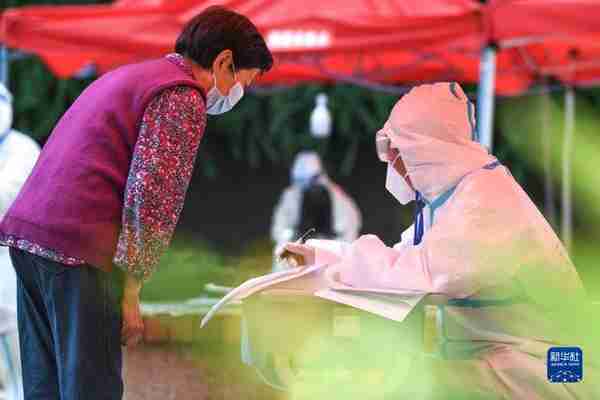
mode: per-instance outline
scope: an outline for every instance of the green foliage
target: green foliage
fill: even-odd
[[[308,85],[291,88],[272,95],[249,94],[234,111],[215,119],[213,128],[223,136],[223,150],[231,152],[232,157],[238,160],[247,160],[251,167],[256,167],[263,163],[288,163],[299,150],[314,149],[341,167],[342,173],[350,174],[360,144],[365,143],[372,145],[374,132],[380,128],[396,100],[395,96],[387,95],[348,85],[327,86]],[[334,131],[332,137],[326,140],[316,140],[309,135],[309,118],[315,104],[315,96],[321,92],[327,93],[330,99],[329,105],[334,116]]]
[[[144,287],[142,297],[143,301],[179,301],[200,296],[204,285],[212,282],[226,284],[235,280],[235,269],[226,266],[224,257],[199,241],[184,240],[173,243],[161,260],[160,265],[153,277]]]
[[[60,117],[90,82],[89,80],[57,80],[40,61],[33,58],[27,58],[22,60],[16,61],[11,64],[11,73],[10,88],[14,95],[15,120],[14,124],[16,129],[29,134],[36,139],[41,140],[48,136]]]
[[[600,223],[600,211],[596,205],[600,203],[600,176],[597,172],[598,168],[597,155],[600,151],[600,141],[597,134],[600,121],[597,111],[598,100],[598,91],[586,91],[577,95],[576,112],[577,117],[573,147],[572,166],[572,179],[574,220],[574,248],[571,255],[579,272],[591,295],[597,298],[600,294],[600,274],[597,267],[600,254],[598,246],[598,227]],[[504,102],[498,109],[498,124],[506,133],[506,148],[524,171],[542,174],[544,169],[540,131],[540,115],[541,99],[534,97],[523,97]],[[550,105],[550,117],[551,167],[558,191],[561,185],[564,117],[562,93],[553,96]],[[531,188],[526,186],[530,193]]]
[[[249,244],[240,257],[227,257],[218,252],[200,240],[187,237],[177,237],[162,258],[159,267],[150,281],[144,285],[142,296],[143,301],[151,302],[170,301],[182,301],[202,295],[204,286],[209,283],[226,286],[236,286],[251,278],[270,272],[272,263],[272,243],[267,239]]]
[[[59,80],[55,78],[41,61],[34,57],[27,57],[22,59],[12,61],[10,67],[10,79],[9,86],[15,96],[15,128],[29,134],[36,139],[41,140],[48,136],[58,119],[81,92],[92,80]],[[0,9],[4,8],[37,5],[70,5],[94,3],[98,4],[111,2],[107,0],[20,0],[4,0]]]

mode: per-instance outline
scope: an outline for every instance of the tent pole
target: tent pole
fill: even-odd
[[[8,87],[9,81],[9,56],[7,47],[0,45],[0,83],[1,83]]]
[[[492,153],[493,148],[493,125],[494,113],[495,91],[496,59],[496,49],[494,45],[489,45],[482,50],[480,62],[480,71],[477,102],[477,121],[478,141]]]
[[[541,95],[541,132],[544,178],[544,212],[550,224],[554,229],[558,229],[554,184],[554,180],[552,164],[552,144],[554,135],[553,132],[551,118],[551,94],[548,92]]]
[[[565,114],[563,143],[562,166],[562,179],[563,183],[562,188],[562,238],[565,246],[570,253],[572,251],[573,229],[572,192],[572,177],[571,170],[573,147],[573,143],[575,127],[575,90],[570,84],[566,89],[565,94]]]

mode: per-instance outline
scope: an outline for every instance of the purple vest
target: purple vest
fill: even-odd
[[[178,85],[185,85],[197,88],[204,97],[203,89],[187,74],[166,58],[120,67],[102,76],[87,88],[60,119],[44,147],[35,167],[13,204],[0,223],[0,232],[20,238],[73,257],[84,259],[90,264],[107,271],[111,270],[121,225],[125,187],[142,117],[146,107],[153,97],[166,88]]]

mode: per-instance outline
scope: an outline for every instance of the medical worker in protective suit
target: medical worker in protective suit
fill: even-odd
[[[580,345],[581,336],[570,335],[569,328],[582,321],[565,321],[570,312],[564,312],[565,304],[584,304],[585,294],[581,281],[562,244],[544,218],[507,169],[474,140],[474,109],[460,87],[453,82],[415,87],[395,105],[388,120],[376,136],[378,155],[387,165],[386,189],[403,205],[416,201],[415,224],[403,233],[400,242],[389,248],[375,235],[366,235],[343,247],[328,272],[331,279],[358,288],[386,288],[414,290],[445,295],[452,300],[438,313],[442,346],[439,351],[446,363],[447,380],[443,383],[486,398],[541,400],[600,398],[599,381],[592,353],[586,355],[584,383],[548,383],[546,362],[547,352],[551,346]],[[309,265],[332,255],[312,246],[289,243],[284,248],[303,257],[305,264]],[[596,334],[587,331],[588,339]]]
[[[12,121],[12,96],[4,85],[0,84],[0,220],[15,198],[32,169],[40,152],[39,147],[32,139],[21,133],[11,129]],[[21,399],[21,386],[20,361],[18,347],[16,304],[16,277],[9,255],[8,248],[0,247],[0,385],[7,394],[8,399]]]
[[[327,188],[331,198],[333,218],[333,230],[338,240],[350,242],[357,238],[361,228],[362,222],[361,213],[352,198],[338,185],[331,181],[323,167],[321,160],[317,153],[309,151],[299,153],[296,157],[291,170],[291,185],[282,194],[278,203],[275,208],[272,221],[271,234],[272,240],[278,245],[292,240],[304,232],[298,232],[298,226],[302,225],[301,216],[303,194],[305,190],[315,184],[321,185]]]

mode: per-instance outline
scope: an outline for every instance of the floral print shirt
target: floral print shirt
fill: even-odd
[[[206,114],[203,96],[197,89],[187,86],[176,86],[164,90],[151,101],[144,112],[137,141],[133,155],[125,191],[121,230],[114,259],[114,264],[142,280],[148,279],[156,268],[161,256],[169,245],[184,202],[185,195],[191,178],[195,157],[206,126]],[[66,265],[86,265],[86,261],[32,243],[24,239],[0,235],[0,244],[17,248]],[[165,56],[192,77],[191,67],[181,55],[175,53]]]

